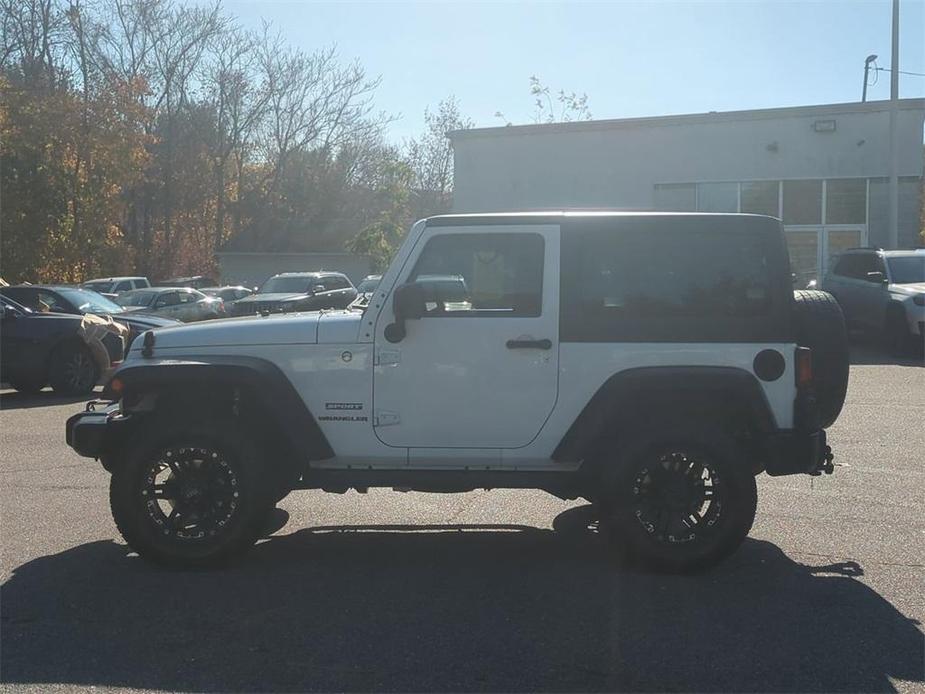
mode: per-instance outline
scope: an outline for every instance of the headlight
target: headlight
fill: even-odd
[[[917,294],[913,299],[914,304],[918,306],[925,306],[925,294]]]

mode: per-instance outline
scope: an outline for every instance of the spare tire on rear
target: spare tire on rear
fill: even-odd
[[[816,398],[820,425],[825,428],[835,422],[842,408],[847,390],[849,366],[848,342],[844,316],[835,298],[827,292],[815,290],[796,290],[794,294],[793,312],[797,343],[812,350],[813,384]]]

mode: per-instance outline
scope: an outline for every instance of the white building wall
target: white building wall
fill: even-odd
[[[642,119],[482,129],[453,133],[455,164],[454,212],[471,212],[592,207],[652,209],[654,186],[658,183],[817,178],[885,177],[889,175],[889,102],[866,103]],[[899,176],[921,178],[923,165],[922,149],[925,100],[902,100],[898,120],[900,145]],[[835,121],[834,132],[817,132],[813,125],[820,121]]]

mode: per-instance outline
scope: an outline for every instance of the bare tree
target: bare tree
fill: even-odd
[[[453,150],[447,134],[452,131],[471,128],[474,124],[472,120],[461,116],[457,100],[452,97],[438,103],[436,111],[425,110],[425,120],[426,130],[420,138],[409,140],[406,145],[407,157],[413,175],[412,184],[414,193],[413,200],[414,217],[422,217],[430,214],[448,211],[450,204],[453,186]]]

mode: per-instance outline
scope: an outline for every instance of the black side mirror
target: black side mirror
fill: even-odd
[[[424,287],[416,283],[409,283],[397,287],[393,293],[392,303],[395,320],[385,328],[384,335],[387,340],[393,343],[400,342],[406,335],[405,321],[420,319],[426,312],[426,300]]]
[[[867,272],[866,275],[867,281],[874,283],[881,283],[879,284],[888,283],[884,273],[880,271],[875,271],[873,272]]]

